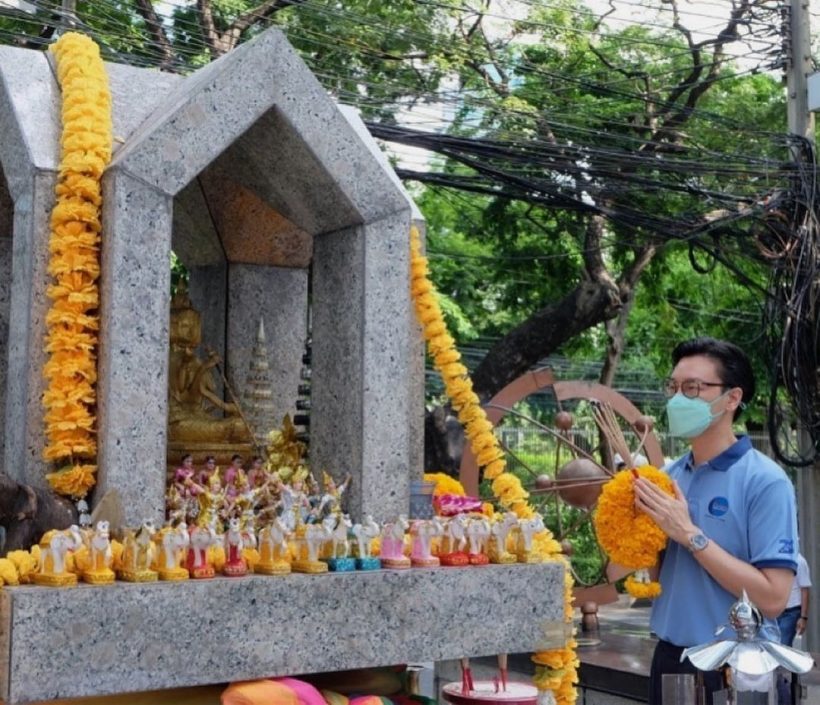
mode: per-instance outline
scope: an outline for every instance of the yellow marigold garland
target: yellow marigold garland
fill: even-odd
[[[625,567],[638,570],[652,567],[657,561],[657,555],[666,546],[667,536],[647,514],[636,509],[632,471],[621,471],[604,485],[593,518],[598,541],[609,557],[615,562]],[[636,469],[638,474],[654,483],[669,495],[675,496],[671,480],[665,473],[651,465],[645,465]],[[628,593],[636,597],[653,597],[660,594],[660,585],[655,582],[640,582],[633,579],[626,582]]]
[[[463,365],[454,340],[449,334],[429,276],[427,260],[421,253],[420,235],[416,227],[411,227],[411,290],[418,319],[421,323],[429,352],[444,382],[446,394],[465,429],[465,434],[485,478],[492,481],[492,491],[502,509],[513,511],[520,518],[532,518],[536,512],[528,501],[529,493],[522,487],[519,477],[507,472],[504,454],[493,432],[493,425],[488,419],[473,388],[468,371]],[[577,698],[577,669],[579,665],[575,652],[577,644],[574,640],[572,594],[573,581],[568,566],[565,572],[564,616],[569,636],[563,648],[534,653],[533,659],[537,665],[534,683],[539,690],[551,690],[558,705],[573,705]],[[560,547],[548,530],[534,536],[533,551],[544,558],[566,562]],[[425,474],[425,480],[433,476]]]
[[[62,121],[61,154],[55,204],[51,217],[50,257],[48,271],[54,280],[46,292],[52,303],[46,318],[47,330],[45,348],[49,356],[44,368],[47,386],[43,396],[45,429],[48,442],[43,452],[44,459],[54,462],[60,469],[46,477],[56,492],[78,499],[84,496],[94,484],[96,447],[95,412],[96,356],[99,296],[97,282],[100,272],[99,258],[100,218],[102,199],[100,178],[111,157],[112,141],[111,101],[107,75],[97,45],[87,36],[67,32],[50,48],[56,59],[58,80],[62,91]]]
[[[434,496],[438,496],[446,494],[462,496],[466,495],[463,485],[456,479],[442,472],[436,473],[425,473],[423,476],[423,481],[435,483],[435,487],[433,492]]]

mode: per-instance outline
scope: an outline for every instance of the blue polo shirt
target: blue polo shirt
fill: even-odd
[[[674,462],[665,470],[678,484],[688,501],[691,519],[707,537],[734,556],[758,568],[775,567],[797,571],[798,540],[794,488],[783,470],[773,461],[753,448],[748,436],[741,436],[732,446],[710,461],[694,468],[691,452]],[[687,548],[671,540],[663,556],[660,577],[663,592],[653,603],[650,626],[660,639],[685,647],[706,643],[714,639],[716,628],[727,623],[729,608],[738,599],[720,586],[697,562]]]

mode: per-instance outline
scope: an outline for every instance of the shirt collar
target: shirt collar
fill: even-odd
[[[741,435],[737,437],[736,442],[717,456],[697,467],[707,467],[713,470],[725,472],[747,452],[752,449],[752,445],[749,436],[745,435]],[[689,471],[696,470],[691,450],[687,455],[685,461],[685,469]]]

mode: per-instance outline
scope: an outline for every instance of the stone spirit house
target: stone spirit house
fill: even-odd
[[[107,65],[114,103],[115,154],[102,182],[104,194],[98,397],[98,497],[113,489],[120,495],[127,525],[163,520],[168,414],[170,255],[174,250],[189,269],[192,304],[204,314],[203,343],[224,358],[229,381],[241,393],[260,319],[264,321],[278,414],[294,411],[309,298],[312,318],[311,461],[314,467],[353,475],[348,506],[355,519],[369,513],[381,521],[407,512],[410,480],[421,472],[424,357],[410,302],[408,232],[418,213],[355,113],[337,107],[277,29],[272,29],[186,78],[122,65]],[[562,644],[562,566],[494,566],[475,572],[421,570],[352,575],[263,577],[175,584],[84,586],[68,590],[28,587],[0,590],[0,698],[12,703],[384,664],[546,648]],[[48,54],[0,46],[0,402],[0,447],[6,472],[21,483],[44,485],[42,398],[49,226],[59,154],[59,90]],[[300,618],[309,604],[310,625]]]

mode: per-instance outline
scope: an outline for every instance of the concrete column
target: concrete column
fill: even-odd
[[[8,359],[7,359],[10,307],[12,259],[13,203],[4,176],[0,168],[0,411],[5,411],[5,397]],[[4,448],[5,428],[4,423],[0,422],[0,464],[2,461]]]
[[[45,318],[49,303],[45,292],[50,279],[47,272],[48,256],[49,220],[54,201],[55,173],[47,170],[36,170],[30,188],[17,195],[14,206],[14,236],[12,246],[12,273],[8,338],[8,364],[6,394],[5,440],[5,467],[10,476],[21,482],[36,486],[45,486],[46,463],[42,459],[42,450],[45,446],[42,399],[45,383],[42,372],[46,357],[43,343],[46,331]]]
[[[409,210],[404,210],[372,223],[320,236],[315,240],[313,282],[313,351],[311,461],[315,470],[327,470],[335,476],[354,475],[348,505],[355,520],[368,513],[380,521],[408,511],[412,415],[411,390],[415,388],[417,372],[412,360],[415,331],[410,302],[408,233],[410,222]]]
[[[305,344],[308,289],[308,269],[239,264],[228,264],[227,375],[233,390],[241,399],[245,391],[250,362],[260,319],[264,321],[275,406],[275,418],[278,426],[286,413],[294,414],[299,382],[301,359]]]
[[[133,526],[147,519],[161,522],[163,518],[166,458],[170,279],[168,254],[170,250],[172,214],[172,198],[115,168],[103,177],[104,190],[98,397],[98,485],[94,497],[101,498],[107,490],[116,489],[122,501],[124,524]]]

